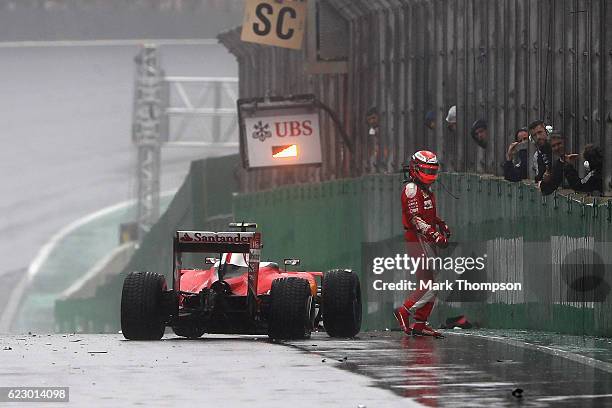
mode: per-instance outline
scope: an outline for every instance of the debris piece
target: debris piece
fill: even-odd
[[[13,349],[10,347],[4,347],[3,350],[5,351],[9,351]]]
[[[105,354],[109,352],[105,351],[88,351],[88,353],[93,354]]]
[[[447,318],[445,322],[440,328],[447,329],[471,329],[473,326],[471,322],[463,315],[452,317]]]
[[[518,388],[512,391],[512,395],[517,398],[522,398],[523,396],[523,389]]]
[[[322,362],[325,363],[326,361],[325,357],[323,360],[322,358]]]

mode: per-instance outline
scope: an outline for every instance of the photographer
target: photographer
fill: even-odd
[[[506,160],[503,165],[504,177],[507,181],[513,182],[517,182],[528,178],[528,144],[529,134],[527,128],[520,128],[515,134],[515,141],[511,143],[507,151]]]

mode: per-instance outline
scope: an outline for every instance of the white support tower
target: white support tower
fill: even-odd
[[[135,89],[133,123],[133,141],[138,150],[137,167],[137,220],[138,240],[142,239],[159,218],[160,212],[160,201],[161,155],[162,147],[183,148],[238,148],[238,134],[236,100],[238,96],[238,79],[231,77],[165,77],[156,45],[144,45],[136,57]]]
[[[137,166],[137,213],[138,235],[140,240],[159,218],[159,203],[162,135],[163,93],[163,82],[164,76],[160,64],[156,46],[150,45],[144,45],[136,58],[136,71],[133,127],[133,141],[138,149]]]

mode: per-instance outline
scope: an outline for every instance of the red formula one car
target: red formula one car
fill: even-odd
[[[195,339],[206,333],[245,334],[265,334],[275,339],[295,339],[306,338],[322,324],[331,337],[353,337],[360,331],[362,313],[361,294],[358,276],[352,270],[342,269],[320,272],[287,271],[287,266],[296,267],[300,260],[286,259],[283,270],[274,262],[260,262],[261,233],[246,230],[256,228],[256,224],[240,223],[229,226],[241,230],[234,232],[217,232],[178,231],[174,239],[174,264],[172,289],[168,290],[164,275],[148,272],[131,272],[124,281],[121,304],[121,326],[124,337],[133,340],[150,340],[161,339],[167,326],[171,326],[177,335]],[[185,262],[196,266],[192,268],[184,267]]]

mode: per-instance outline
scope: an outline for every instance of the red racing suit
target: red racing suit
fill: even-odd
[[[437,216],[435,196],[430,190],[414,182],[408,182],[401,194],[402,210],[402,216],[408,255],[413,258],[423,257],[424,258],[437,256],[436,246],[441,240],[445,243],[445,239],[438,230],[442,229],[443,233],[448,233],[448,226]],[[417,286],[416,290],[405,300],[404,305],[410,314],[419,323],[426,322],[435,304],[436,292],[432,290],[420,289],[421,281],[426,282],[434,280],[434,270],[428,270],[424,265],[416,270]]]

